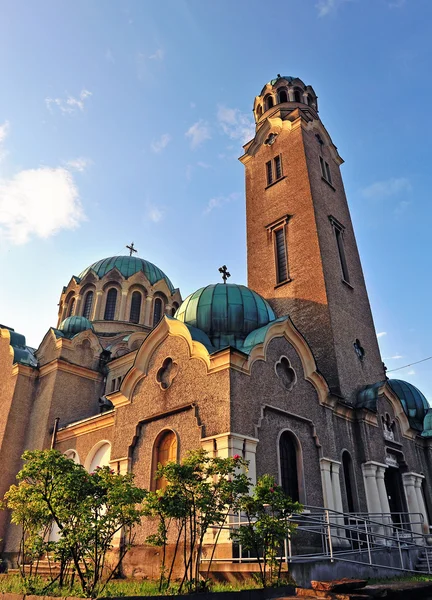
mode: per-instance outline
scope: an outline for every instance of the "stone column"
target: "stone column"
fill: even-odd
[[[425,535],[429,535],[430,531],[429,530],[429,524],[426,507],[423,494],[422,487],[422,481],[426,478],[422,475],[418,474],[417,477],[415,486],[420,513],[422,514],[424,519],[422,528]]]
[[[376,477],[379,497],[380,498],[381,512],[386,514],[382,519],[383,524],[386,525],[384,531],[385,535],[391,536],[392,532],[391,526],[392,522],[390,512],[390,508],[388,498],[387,490],[385,484],[385,470],[387,467],[383,465],[377,465],[376,473]]]
[[[96,291],[95,299],[92,312],[91,321],[98,320],[102,319],[101,318],[102,304],[103,291],[101,290],[97,290],[99,291]]]
[[[293,102],[294,100],[294,92],[292,87],[289,87],[288,90],[288,98],[290,102]]]
[[[320,464],[323,490],[324,506],[331,511],[343,512],[339,473],[340,462],[325,458],[320,458]],[[339,525],[337,528],[333,527],[332,531],[335,537],[332,536],[332,541],[334,545],[340,546],[345,544],[345,540],[340,539],[345,536],[343,517],[330,512],[329,515],[331,521]]]
[[[126,321],[127,319],[126,313],[127,309],[127,302],[128,290],[122,290],[120,298],[120,303],[118,316],[118,320],[121,321]]]
[[[144,325],[151,327],[152,325],[152,312],[153,300],[153,296],[149,295],[146,298],[145,306],[144,319]]]
[[[171,304],[167,303],[165,307],[165,315],[172,317],[172,308],[173,308]]]
[[[381,517],[382,509],[376,474],[377,474],[377,468],[382,465],[373,461],[371,461],[362,464],[362,468],[364,480],[367,504],[368,511],[370,514],[370,518],[374,521],[380,521]],[[376,533],[384,534],[384,527],[375,524],[373,528]],[[379,514],[372,514],[377,513]]]
[[[410,472],[402,474],[402,478],[405,491],[408,509],[408,513],[421,513],[420,509],[416,489],[416,482],[418,475],[414,473]],[[421,524],[413,524],[412,527],[413,532],[418,534],[422,534],[423,532]],[[413,516],[413,520],[418,519],[418,515],[414,514]]]
[[[74,309],[74,315],[81,315],[81,308],[83,297],[80,295],[76,297],[76,299]]]

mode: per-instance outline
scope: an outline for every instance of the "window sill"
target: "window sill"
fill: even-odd
[[[287,284],[291,282],[292,280],[293,279],[289,278],[288,279],[282,282],[281,282],[274,286],[274,289],[276,289]]]
[[[353,290],[354,289],[353,285],[349,283],[349,282],[342,278],[342,283],[343,283],[349,288]]]
[[[283,176],[269,184],[264,188],[267,189],[273,186],[286,178],[286,176]]]
[[[332,190],[333,188],[333,191],[336,191],[336,189],[326,178],[322,176],[321,178],[323,182],[324,181]]]

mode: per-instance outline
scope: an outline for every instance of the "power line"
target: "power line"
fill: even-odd
[[[401,367],[395,369],[387,370],[387,373],[392,372],[393,372],[404,369],[405,368],[418,364],[432,359],[432,356],[431,356],[429,357],[428,357],[419,361],[414,362]]]

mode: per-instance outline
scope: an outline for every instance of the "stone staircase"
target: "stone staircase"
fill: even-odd
[[[432,547],[426,546],[420,555],[417,561],[415,569],[417,571],[422,571],[426,572],[430,571],[432,574]],[[429,561],[429,566],[427,565]]]
[[[50,561],[46,558],[42,558],[39,562],[37,568],[37,575],[43,578],[54,578],[58,576],[60,572],[60,567],[58,562]],[[16,568],[8,569],[8,574],[20,574],[20,570]],[[29,571],[30,565],[26,564],[25,567],[27,573]]]

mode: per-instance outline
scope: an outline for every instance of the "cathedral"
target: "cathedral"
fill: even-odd
[[[432,509],[432,412],[424,395],[410,383],[387,378],[381,357],[340,169],[343,160],[319,116],[316,92],[299,78],[279,75],[265,85],[254,101],[255,137],[244,146],[240,161],[245,167],[248,287],[228,282],[229,272],[222,266],[220,282],[207,283],[184,300],[162,269],[137,255],[132,243],[125,256],[103,257],[72,276],[61,292],[57,324],[48,330],[37,349],[27,347],[25,337],[10,326],[0,325],[0,498],[14,481],[25,449],[56,448],[92,472],[96,466],[109,465],[118,473],[134,472],[137,485],[152,490],[162,484],[154,476],[158,463],[182,459],[190,449],[204,448],[215,457],[242,456],[248,461],[252,481],[265,472],[275,476],[288,495],[307,506],[323,507],[344,513],[419,513],[418,533],[428,533]],[[126,558],[130,574],[150,574],[154,551],[145,545],[145,526],[138,530],[133,551]],[[5,511],[0,512],[0,552],[9,565],[13,564],[20,540]]]

